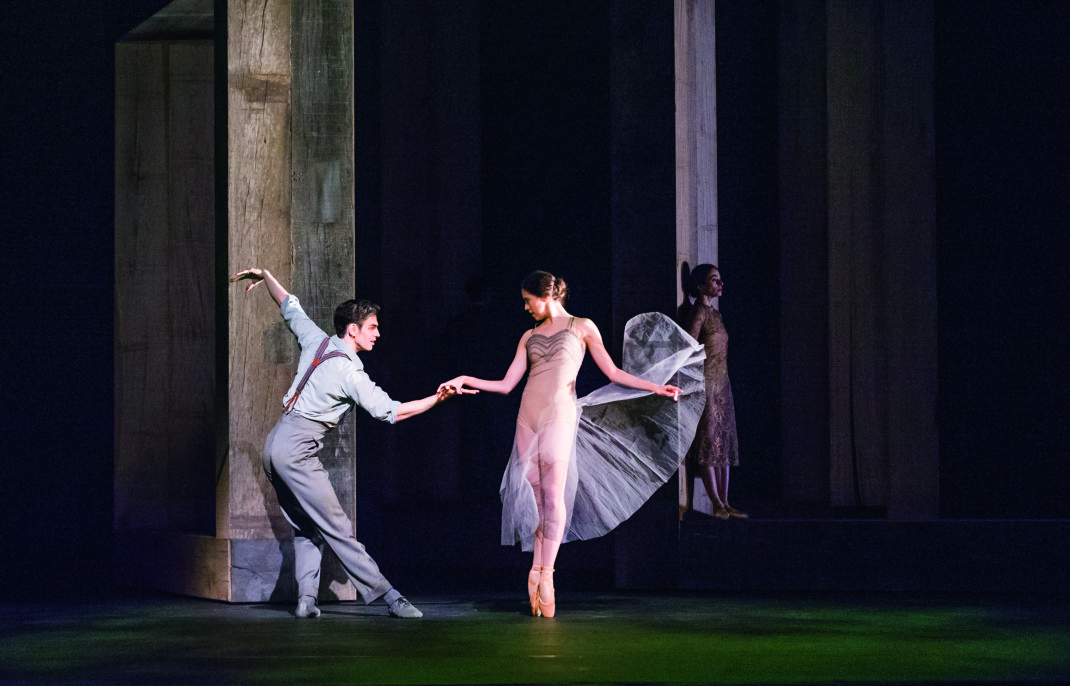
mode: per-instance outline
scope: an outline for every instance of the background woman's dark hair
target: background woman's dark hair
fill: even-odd
[[[348,324],[353,323],[361,327],[367,318],[379,312],[379,306],[363,299],[359,300],[352,299],[344,302],[337,306],[334,313],[334,326],[336,333],[339,337],[344,336]]]
[[[720,270],[714,265],[706,263],[697,265],[694,270],[690,270],[688,264],[685,260],[681,265],[681,286],[683,291],[690,296],[696,298],[700,295],[699,287],[705,280],[712,270]]]
[[[544,297],[549,296],[553,299],[563,303],[567,295],[567,287],[564,280],[544,271],[537,270],[526,277],[521,286],[523,290],[537,297]]]

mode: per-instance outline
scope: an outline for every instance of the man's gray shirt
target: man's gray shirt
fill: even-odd
[[[325,361],[311,374],[292,409],[293,414],[332,426],[336,425],[354,405],[362,407],[374,418],[392,423],[396,422],[396,412],[401,403],[393,400],[369,378],[358,355],[337,336],[331,336],[325,353],[335,351],[343,353],[345,357],[335,357]],[[303,310],[297,297],[290,293],[281,304],[281,313],[288,326],[297,337],[301,348],[301,356],[296,376],[283,400],[284,405],[289,402],[306,370],[310,367],[320,343],[329,336],[311,320]]]

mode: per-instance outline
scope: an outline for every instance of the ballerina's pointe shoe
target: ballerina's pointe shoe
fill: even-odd
[[[729,505],[726,505],[725,508],[728,513],[731,517],[747,519],[748,515],[740,511]]]
[[[555,592],[553,582],[553,569],[543,568],[538,587],[538,596],[537,598],[542,616],[550,618],[554,617],[556,609],[556,603]]]
[[[538,591],[539,584],[541,573],[541,567],[533,567],[529,572],[527,585],[532,614],[539,617],[541,614]]]

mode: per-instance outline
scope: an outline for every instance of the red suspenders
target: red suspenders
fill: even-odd
[[[330,338],[326,337],[321,343],[312,362],[304,374],[293,395],[285,406],[284,414],[289,414],[301,392],[312,373],[319,365],[323,361],[336,357],[345,357],[345,353],[338,351],[333,351],[324,355],[324,352],[329,344]]]

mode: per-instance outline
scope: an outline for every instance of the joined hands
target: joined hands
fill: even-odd
[[[462,394],[471,394],[478,393],[478,390],[453,386],[448,382],[440,385],[436,393],[437,401],[441,402],[455,395]]]
[[[442,393],[446,393],[445,397],[449,397],[456,394],[476,394],[480,390],[465,386],[465,377],[461,376],[441,384],[438,389],[438,393],[441,397]]]

